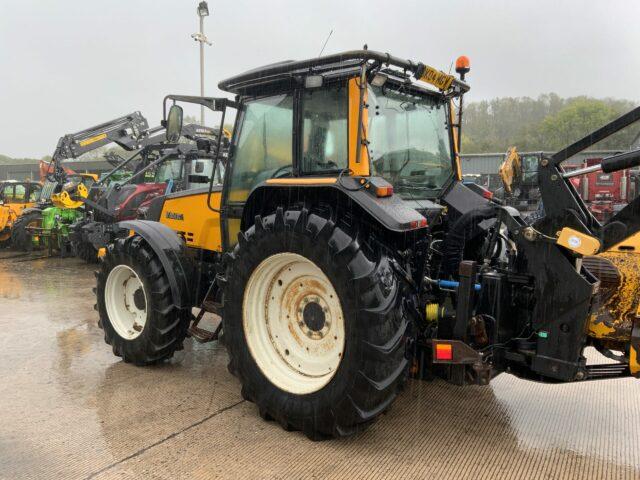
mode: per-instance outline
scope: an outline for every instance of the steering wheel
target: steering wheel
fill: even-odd
[[[279,175],[283,172],[288,169],[291,169],[292,171],[292,165],[285,165],[276,169],[270,177],[271,178],[279,178]]]

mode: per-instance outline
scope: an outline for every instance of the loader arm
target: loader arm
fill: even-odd
[[[138,111],[98,125],[93,126],[75,133],[65,135],[60,138],[46,171],[46,177],[53,176],[56,181],[64,183],[65,171],[61,164],[62,160],[73,159],[104,146],[114,143],[128,151],[136,150],[147,144],[159,142],[163,135],[158,135],[162,127],[149,128],[148,121],[140,112]]]

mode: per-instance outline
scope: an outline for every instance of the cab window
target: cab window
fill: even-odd
[[[5,185],[0,192],[0,198],[4,200],[6,203],[10,203],[13,199],[14,185]]]
[[[179,181],[182,177],[183,161],[180,159],[174,159],[172,160],[168,160],[160,164],[157,168],[156,175],[155,173],[154,183],[160,183],[172,181]]]
[[[348,168],[348,126],[347,122],[348,108],[347,88],[334,87],[316,90],[305,90],[302,99],[303,131],[302,140],[302,172],[307,173],[333,172]]]
[[[292,171],[292,160],[293,96],[289,94],[266,97],[246,102],[242,111],[239,126],[240,130],[232,163],[233,167],[230,181],[229,202],[244,202],[253,188],[260,183],[271,178],[290,176]]]
[[[26,194],[26,190],[25,185],[19,184],[15,186],[15,192],[14,197],[16,201],[24,201]]]
[[[29,195],[29,202],[36,202],[38,199],[40,194],[41,188],[39,185],[32,185],[31,188]]]

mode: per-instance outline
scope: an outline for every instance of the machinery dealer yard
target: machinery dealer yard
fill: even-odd
[[[3,250],[0,254],[0,346],[0,400],[0,478],[44,478],[475,478],[637,478],[640,474],[639,383],[629,379],[559,385],[546,385],[524,381],[503,373],[488,386],[461,388],[440,381],[412,381],[390,410],[365,432],[347,439],[311,443],[301,432],[285,432],[279,425],[259,419],[255,405],[242,399],[238,382],[227,370],[227,352],[217,342],[200,345],[189,340],[168,364],[141,369],[116,359],[104,341],[93,306],[94,268],[76,259],[40,259]]]

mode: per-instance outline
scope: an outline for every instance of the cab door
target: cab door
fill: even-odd
[[[236,123],[229,161],[230,168],[225,176],[225,187],[223,193],[223,237],[224,249],[228,251],[236,245],[244,206],[251,191],[259,184],[271,178],[286,177],[293,175],[294,143],[293,135],[295,92],[266,96],[246,101],[242,104]]]

